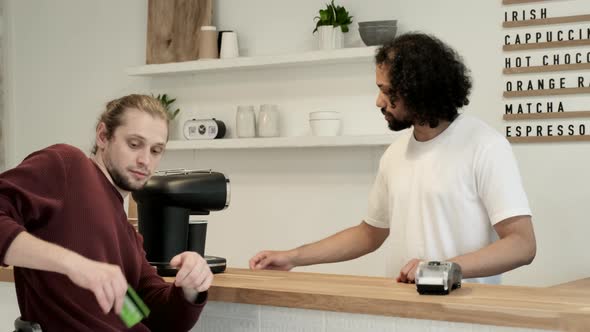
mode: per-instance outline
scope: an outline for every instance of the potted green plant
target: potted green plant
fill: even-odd
[[[160,101],[167,114],[169,123],[168,130],[169,128],[169,135],[170,139],[178,139],[182,137],[182,133],[180,131],[180,127],[181,127],[175,119],[180,112],[180,108],[173,109],[172,105],[176,100],[176,98],[171,98],[166,94],[161,94],[163,95],[158,94],[157,96],[151,95],[155,98]]]
[[[166,111],[168,116],[169,121],[173,121],[179,113],[180,109],[173,110],[171,106],[171,104],[175,102],[177,98],[171,99],[168,98],[167,94],[162,94],[161,96],[159,93],[157,97],[152,95],[155,98],[160,101],[160,102]]]
[[[350,16],[348,11],[342,6],[336,5],[333,0],[328,4],[326,4],[326,9],[319,9],[319,16],[314,17],[314,20],[317,20],[315,28],[312,33],[319,32],[319,49],[326,49],[341,48],[343,45],[343,34],[349,31],[348,25],[352,23],[353,16]]]

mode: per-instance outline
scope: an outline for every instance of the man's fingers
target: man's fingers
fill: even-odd
[[[118,313],[122,309],[124,297],[127,287],[127,282],[119,266],[101,262],[93,261],[82,257],[79,268],[69,271],[67,275],[70,280],[76,285],[90,291],[94,294],[98,305],[103,312],[107,314],[112,310]]]
[[[409,262],[401,269],[399,278],[401,279],[401,282],[406,282],[407,280],[407,276],[410,269],[410,263],[412,262]]]
[[[398,281],[403,283],[407,282],[407,280],[406,275],[400,272],[400,274],[397,279],[398,279]]]
[[[408,275],[408,278],[410,282],[414,282],[415,281],[417,268],[420,262],[420,260],[416,259],[414,262],[413,266]]]
[[[210,287],[212,283],[213,279],[213,274],[211,273],[209,273],[206,278],[205,281],[196,289],[200,292],[204,292],[207,291]]]
[[[183,258],[180,254],[175,256],[171,259],[170,264],[173,267],[177,267],[183,264],[182,263]]]
[[[108,308],[107,312],[111,310],[115,301],[115,291],[111,282],[110,281],[106,281],[102,286],[105,294],[108,306]]]
[[[107,314],[110,310],[110,307],[102,286],[98,286],[94,291],[95,296],[99,305],[103,312],[103,313]]]
[[[254,257],[249,260],[249,268],[252,270],[254,270],[256,266],[257,262],[258,261],[254,259],[256,258]]]
[[[195,268],[197,264],[197,255],[184,255],[179,271],[177,273],[175,283],[176,286],[179,287],[182,285],[186,284],[185,279],[192,273]]]
[[[197,287],[201,285],[206,279],[211,272],[209,267],[204,261],[203,264],[200,264],[197,269],[198,270],[196,278],[195,284]]]
[[[411,270],[408,274],[407,278],[410,283],[414,282],[415,278],[415,270]]]
[[[262,257],[261,258],[256,266],[257,269],[266,269],[271,262],[271,260],[268,255],[267,257],[266,255]]]
[[[183,266],[178,271],[175,278],[175,285],[178,287],[183,284],[185,279],[186,279],[190,272],[190,271],[187,267]]]
[[[193,268],[194,264],[195,263],[191,261],[190,256],[184,256],[186,257],[178,258],[179,265],[174,266],[176,267],[180,267],[176,275],[175,282],[175,284],[177,287],[181,285],[186,277],[189,275]],[[171,265],[174,260],[174,257],[172,261],[171,259]],[[175,257],[175,258],[181,256],[179,255]]]
[[[402,269],[402,271],[401,271],[404,276],[407,276],[411,269],[414,264],[414,260],[410,260]]]
[[[257,255],[250,259],[249,263],[250,269],[252,269],[253,270],[257,268],[257,266],[261,259],[259,255]]]
[[[197,273],[194,271],[190,271],[186,276],[185,278],[181,280],[177,280],[176,287],[181,287],[196,288],[195,285],[196,281],[198,277]]]
[[[416,271],[417,267],[419,263],[419,261],[416,261],[413,265],[411,270],[409,271],[408,276],[408,280],[409,282],[413,282],[415,281]]]
[[[118,297],[116,297],[114,301],[114,305],[113,307],[116,314],[120,314],[122,310],[123,302],[124,301],[122,298]]]
[[[264,267],[261,264],[265,259],[267,257],[267,253],[265,252],[261,252],[256,255],[256,256],[252,258],[251,262],[252,262],[251,268],[254,269],[260,269]]]
[[[193,271],[185,280],[186,281],[183,286],[193,289],[197,290],[198,292],[202,292],[208,289],[213,279],[213,275],[208,265],[206,264],[199,264]]]
[[[412,271],[417,267],[421,260],[417,259],[412,259],[405,265],[404,266],[399,273],[399,278],[398,276],[396,280],[399,282],[408,282],[412,281],[414,277],[411,276]]]
[[[196,289],[204,282],[207,277],[211,272],[209,267],[204,260],[201,264],[197,264],[189,273],[186,277],[177,284],[177,287],[186,287]]]
[[[115,294],[114,301],[114,307],[115,313],[119,314],[122,310],[124,299],[125,292],[122,292],[121,285],[120,287],[120,283],[117,279],[112,281],[112,286],[114,290]]]
[[[119,312],[118,312],[119,314],[122,310],[124,302],[124,299],[126,295],[129,286],[126,280],[121,270],[120,277],[116,279],[116,283],[118,298],[120,301],[120,307],[118,308]]]
[[[419,259],[411,259],[400,271],[400,275],[395,279],[399,282],[407,283],[408,282],[412,282],[415,278],[415,270],[420,261]]]

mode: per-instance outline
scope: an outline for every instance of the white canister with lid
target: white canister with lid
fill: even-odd
[[[260,110],[258,115],[257,128],[259,137],[276,137],[280,136],[279,131],[279,119],[278,106],[274,104],[265,104],[260,106]]]

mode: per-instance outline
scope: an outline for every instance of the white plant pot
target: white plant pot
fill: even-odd
[[[344,35],[341,29],[341,27],[337,27],[333,29],[334,41],[334,48],[337,49],[343,48],[344,40]]]
[[[319,26],[318,29],[318,49],[323,50],[327,50],[341,48],[343,47],[343,34],[340,27],[326,26]]]

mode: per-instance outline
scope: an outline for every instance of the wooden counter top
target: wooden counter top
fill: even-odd
[[[582,279],[553,286],[551,286],[552,288],[568,290],[574,290],[580,292],[590,292],[590,278],[586,278]]]
[[[0,282],[14,282],[13,272],[11,267],[6,268],[2,267],[0,267]]]
[[[570,283],[545,288],[472,284],[464,283],[462,288],[454,291],[449,296],[424,296],[417,293],[415,285],[398,283],[388,278],[336,275],[312,273],[268,271],[251,271],[247,269],[230,268],[224,273],[215,275],[214,283],[210,290],[210,301],[218,301],[333,311],[459,322],[568,331],[588,331],[590,326],[590,278]],[[10,269],[0,269],[0,281],[7,281],[6,276],[13,273]],[[164,278],[170,282],[174,278]]]
[[[225,273],[216,275],[213,286],[210,291],[210,300],[219,301],[334,311],[460,322],[569,331],[588,331],[590,326],[590,296],[578,293],[579,288],[545,288],[468,284],[446,296],[426,296],[418,294],[414,284],[400,284],[389,278],[334,275],[311,273],[268,271],[252,271],[245,269],[229,269]]]

